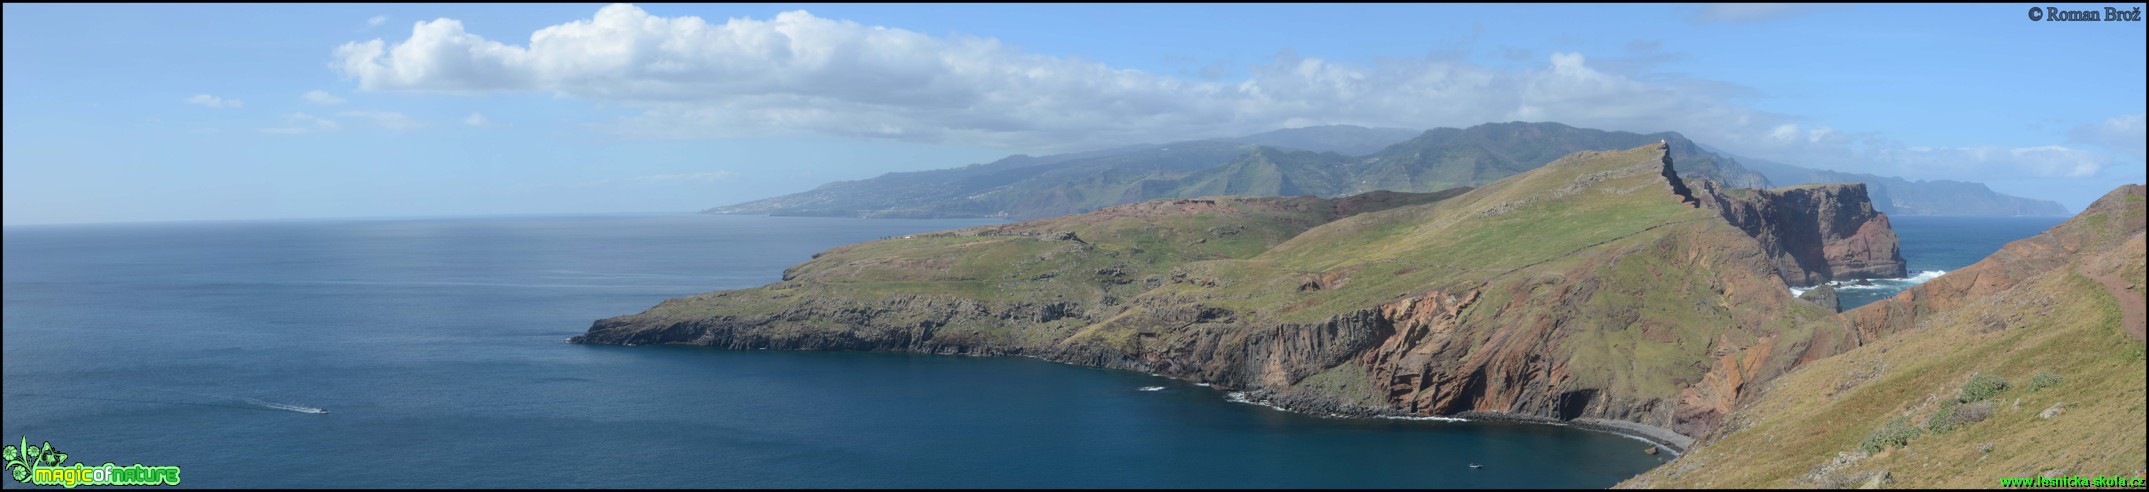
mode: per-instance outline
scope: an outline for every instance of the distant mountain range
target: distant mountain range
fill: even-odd
[[[2068,211],[2056,202],[2011,196],[1995,192],[1982,183],[1948,180],[1914,181],[1894,177],[1813,169],[1748,157],[1737,157],[1741,164],[1768,177],[1769,181],[1779,186],[1807,184],[1858,182],[1868,184],[1868,193],[1879,211],[1894,215],[2040,216],[2066,216]]]
[[[1765,188],[1777,181],[1743,166],[1739,161],[1707,149],[1674,132],[1640,134],[1579,128],[1557,123],[1510,122],[1423,131],[1338,125],[1287,129],[1234,138],[1130,146],[1105,150],[1044,156],[1015,155],[990,163],[940,170],[892,173],[869,179],[830,183],[809,191],[709,209],[703,213],[896,218],[1000,217],[1023,219],[1057,216],[1152,199],[1231,195],[1336,197],[1373,191],[1426,192],[1485,184],[1533,169],[1576,151],[1623,149],[1665,141],[1683,178],[1710,178],[1732,187]],[[2055,204],[2000,195],[1974,183],[1903,181],[1895,178],[1835,173],[1847,178],[1829,181],[1820,172],[1772,163],[1773,168],[1794,182],[1867,182],[1877,197],[1896,198],[1881,210],[1907,214],[2045,215],[2065,213]],[[1967,207],[1946,206],[1949,199],[1969,202]]]

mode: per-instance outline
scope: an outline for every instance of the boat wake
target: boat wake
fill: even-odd
[[[303,413],[318,414],[323,414],[329,412],[321,408],[301,405],[282,403],[266,401],[252,398],[242,398],[241,401],[265,408]]]
[[[1156,391],[1160,391],[1165,388],[1162,386],[1148,386],[1144,387],[1138,388],[1139,391],[1151,392]]]
[[[251,408],[313,414],[325,414],[329,411],[322,408],[288,403],[268,401],[255,398],[211,393],[200,393],[166,390],[157,390],[169,393],[210,398],[245,405],[218,405],[222,406],[237,406],[241,408]]]

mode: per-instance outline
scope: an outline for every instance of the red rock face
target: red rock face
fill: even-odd
[[[1775,347],[1776,336],[1770,335],[1747,347],[1740,348],[1727,337],[1720,336],[1714,345],[1720,354],[1709,372],[1704,375],[1702,381],[1681,390],[1671,428],[1676,432],[1690,436],[1704,436],[1720,425],[1724,416],[1732,411],[1749,384],[1761,378]]]
[[[1367,352],[1361,360],[1370,370],[1372,380],[1383,389],[1386,398],[1406,411],[1428,413],[1453,405],[1468,378],[1440,368],[1438,363],[1462,357],[1467,350],[1467,342],[1459,347],[1455,342],[1468,340],[1456,335],[1462,311],[1478,300],[1479,293],[1475,291],[1453,294],[1435,291],[1386,304],[1379,308],[1380,315],[1391,323],[1395,332],[1373,350]],[[1477,367],[1486,361],[1464,361],[1456,365]]]
[[[1831,281],[1870,278],[1899,278],[1907,276],[1905,261],[1900,254],[1898,241],[1885,215],[1873,209],[1862,183],[1792,187],[1772,190],[1722,189],[1712,182],[1699,181],[1695,198],[1753,237],[1767,249],[1787,284],[1804,287]]]
[[[1905,264],[1900,255],[1898,239],[1885,215],[1875,212],[1849,235],[1824,242],[1823,251],[1824,261],[1830,266],[1832,275],[1839,279],[1849,274],[1859,278],[1882,277],[1900,277],[1907,274]]]

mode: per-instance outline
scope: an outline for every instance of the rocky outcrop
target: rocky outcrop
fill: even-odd
[[[1800,294],[1798,298],[1803,301],[1809,302],[1833,312],[1842,312],[1839,293],[1833,286],[1824,284]]]
[[[1765,190],[1726,189],[1704,180],[1695,192],[1702,203],[1748,233],[1768,249],[1786,283],[1802,288],[1836,280],[1906,277],[1906,265],[1886,216],[1874,210],[1862,183],[1812,185]]]

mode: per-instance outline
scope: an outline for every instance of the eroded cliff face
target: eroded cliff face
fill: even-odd
[[[1559,420],[1602,418],[1669,428],[1692,437],[1708,434],[1750,389],[1815,353],[1836,353],[1853,338],[1803,327],[1834,313],[1791,298],[1780,273],[1787,261],[1803,274],[1866,272],[1896,253],[1884,218],[1859,205],[1858,188],[1787,192],[1758,200],[1731,197],[1708,181],[1692,186],[1678,178],[1662,145],[1617,152],[1584,152],[1456,197],[1386,194],[1333,200],[1228,197],[1148,202],[1079,215],[834,248],[786,272],[785,281],[755,289],[718,292],[671,300],[642,313],[599,321],[575,343],[685,343],[737,349],[894,350],[944,354],[1023,355],[1070,363],[1140,370],[1246,391],[1296,410],[1341,414],[1502,415]]]
[[[1770,190],[1724,189],[1711,182],[1700,181],[1696,193],[1701,202],[1760,242],[1769,252],[1787,283],[1802,288],[1831,281],[1873,278],[1900,278],[1906,276],[1906,265],[1886,215],[1874,210],[1863,183],[1797,186]]]

